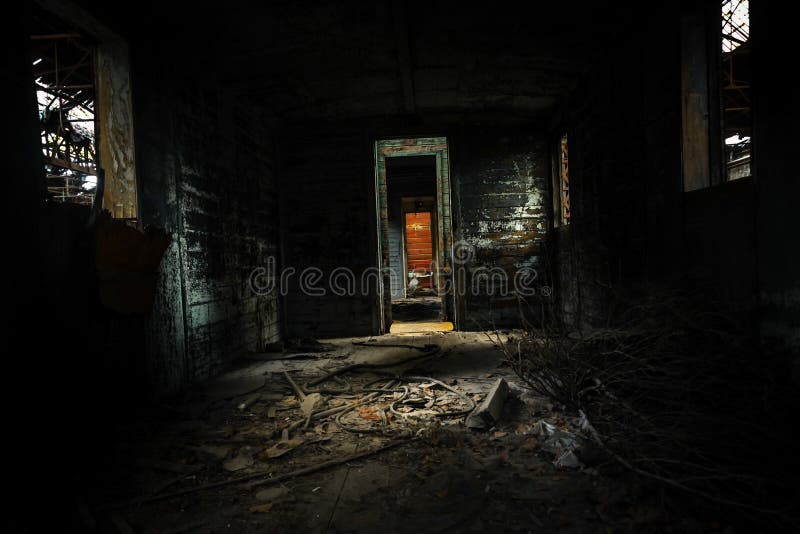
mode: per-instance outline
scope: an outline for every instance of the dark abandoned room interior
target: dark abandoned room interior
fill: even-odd
[[[654,5],[575,1],[512,3],[305,1],[119,4],[92,0],[34,0],[7,7],[2,81],[6,91],[7,181],[15,190],[9,212],[4,419],[6,511],[0,521],[4,532],[175,533],[248,532],[800,532],[800,462],[794,437],[800,405],[800,218],[790,38],[795,21],[776,0],[679,1]]]

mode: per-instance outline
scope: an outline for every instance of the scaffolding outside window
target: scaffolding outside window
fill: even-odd
[[[751,175],[751,133],[752,129],[751,74],[750,17],[748,0],[726,0],[722,2],[721,17],[721,88],[720,95],[722,111],[722,137],[724,141],[724,179],[729,181]]]
[[[722,5],[722,52],[731,52],[743,44],[748,41],[750,29],[749,12],[749,0],[723,0]]]
[[[55,21],[42,19],[37,22],[37,33],[31,36],[34,80],[38,106],[38,114],[44,167],[48,196],[55,201],[92,205],[97,185],[95,94],[95,48],[84,36],[61,26]]]

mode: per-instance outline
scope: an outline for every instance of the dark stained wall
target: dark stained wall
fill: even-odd
[[[779,73],[793,33],[793,18],[785,16],[784,4],[773,0],[763,0],[753,3],[753,36],[756,56],[754,90],[755,107],[754,160],[756,168],[755,207],[757,218],[756,228],[760,334],[766,345],[773,351],[787,354],[794,360],[794,376],[796,383],[800,383],[800,250],[798,234],[800,227],[800,211],[797,206],[800,190],[797,159],[797,107],[796,92]]]
[[[138,173],[142,221],[166,228],[174,239],[162,262],[157,300],[148,324],[149,372],[158,391],[173,391],[190,382],[214,375],[230,361],[247,353],[262,350],[265,343],[279,339],[278,294],[260,295],[250,289],[250,276],[253,269],[268,266],[268,258],[278,256],[277,226],[278,222],[273,146],[270,134],[249,107],[216,83],[197,80],[173,63],[154,63],[152,52],[143,46],[134,56],[134,98]]]
[[[561,115],[554,121],[553,138],[563,132],[569,133],[571,193],[573,218],[570,225],[554,229],[560,309],[572,324],[597,325],[606,321],[608,306],[621,291],[631,295],[641,290],[667,290],[715,296],[754,335],[758,335],[769,354],[786,354],[797,363],[800,344],[800,260],[796,244],[798,183],[792,148],[794,126],[789,119],[794,102],[774,63],[785,46],[786,25],[777,2],[754,2],[751,17],[755,66],[754,81],[754,176],[684,193],[681,172],[681,35],[671,30],[680,26],[681,8],[676,6],[646,28],[620,32],[580,85],[564,100]],[[662,37],[651,40],[652,31]]]
[[[484,130],[467,135],[454,135],[452,155],[453,169],[459,225],[457,236],[470,261],[465,264],[465,294],[461,303],[466,316],[462,327],[466,329],[487,328],[520,324],[520,304],[515,289],[530,290],[534,294],[524,295],[530,299],[540,291],[546,277],[543,258],[550,214],[548,151],[544,136],[514,129]],[[518,278],[524,274],[526,279]]]
[[[281,180],[283,267],[295,269],[298,274],[307,269],[319,268],[323,276],[319,286],[326,291],[323,296],[312,296],[301,290],[298,276],[293,276],[285,301],[287,333],[291,336],[314,335],[364,335],[377,333],[377,301],[374,285],[368,286],[370,292],[339,296],[332,293],[328,284],[330,273],[338,267],[346,267],[354,272],[359,280],[363,273],[377,264],[374,182],[374,140],[388,137],[407,138],[399,126],[394,135],[364,127],[330,124],[324,130],[308,128],[284,139],[287,154]],[[547,148],[542,135],[472,126],[455,129],[449,137],[453,196],[454,238],[470,248],[470,261],[464,265],[466,290],[461,306],[461,329],[474,329],[494,323],[498,325],[519,324],[519,310],[516,297],[510,294],[503,295],[499,286],[491,296],[485,284],[478,284],[475,294],[470,291],[473,276],[479,270],[502,269],[510,281],[521,268],[540,269],[542,248],[547,229],[548,185]],[[448,131],[440,126],[430,129],[435,132]]]
[[[376,333],[374,284],[356,296],[304,295],[297,286],[299,271],[312,266],[328,274],[342,262],[358,275],[376,264],[373,141],[379,137],[443,134],[450,140],[455,239],[474,249],[461,302],[462,329],[516,321],[516,298],[470,292],[478,270],[534,268],[542,277],[549,201],[548,142],[566,130],[570,139],[574,219],[571,225],[550,233],[557,261],[553,270],[563,311],[573,323],[601,318],[612,289],[651,283],[714,282],[722,294],[746,303],[758,293],[761,331],[780,344],[797,347],[797,256],[779,228],[796,226],[795,195],[787,108],[775,102],[792,102],[776,70],[763,65],[757,73],[756,179],[692,194],[682,193],[680,163],[680,6],[666,7],[659,17],[597,4],[592,11],[573,10],[569,4],[539,7],[536,20],[549,22],[531,32],[528,15],[451,3],[404,11],[387,5],[271,3],[258,8],[235,2],[222,14],[216,8],[165,6],[154,35],[141,35],[150,15],[144,11],[120,19],[100,2],[83,1],[132,41],[135,131],[142,221],[167,228],[174,240],[163,261],[156,306],[147,321],[148,372],[158,391],[170,391],[214,373],[233,358],[284,334],[321,336]],[[274,256],[282,267],[296,267],[280,310],[276,296],[256,297],[247,288],[248,274]],[[754,3],[754,39],[761,30],[761,58],[781,56],[780,17],[775,2]],[[27,233],[36,233],[35,209],[14,208]],[[561,111],[548,137],[543,126],[558,99]],[[23,182],[29,207],[38,202],[32,182]],[[22,79],[14,68],[3,74],[18,91]],[[630,22],[638,14],[647,24]]]
[[[369,139],[363,130],[339,130],[329,127],[322,131],[311,128],[295,132],[285,138],[281,146],[284,150],[284,162],[280,184],[282,269],[294,269],[295,274],[287,279],[287,294],[284,301],[286,334],[290,336],[324,336],[367,335],[375,332],[374,306],[377,302],[374,283],[367,283],[367,292],[361,289],[361,277],[367,269],[376,265],[378,252],[373,247],[376,239],[373,159]],[[358,287],[351,294],[337,295],[332,292],[327,280],[337,267],[346,267],[358,278]],[[306,281],[312,292],[301,290],[300,276],[320,271],[322,278],[317,285],[312,278]],[[324,291],[322,295],[313,294],[319,290]]]
[[[568,136],[570,187],[572,214],[571,224],[555,229],[553,241],[556,255],[557,295],[564,318],[569,322],[595,324],[606,320],[607,305],[615,290],[632,287],[648,279],[681,277],[684,273],[683,236],[683,207],[680,168],[680,49],[679,32],[667,29],[679,19],[676,11],[666,22],[662,39],[652,40],[633,28],[610,40],[608,49],[588,72],[583,82],[564,100],[561,114],[555,120],[551,139],[553,143],[565,132]]]

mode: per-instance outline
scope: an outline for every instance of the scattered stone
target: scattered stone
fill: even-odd
[[[583,467],[582,463],[574,453],[572,450],[568,450],[562,454],[554,463],[555,467],[570,468],[578,468]]]
[[[500,378],[495,383],[483,401],[467,418],[465,423],[468,428],[484,430],[489,428],[499,421],[501,417],[503,406],[508,394],[508,385],[504,379]]]
[[[313,412],[323,407],[324,401],[322,395],[318,393],[309,393],[301,402],[301,410],[303,414],[306,418],[310,416]]]
[[[252,453],[248,450],[242,449],[237,455],[223,463],[223,468],[228,471],[234,472],[250,467],[254,464],[254,459]]]

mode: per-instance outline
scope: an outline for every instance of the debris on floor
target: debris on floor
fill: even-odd
[[[598,492],[606,483],[580,460],[580,421],[526,391],[503,360],[502,353],[482,334],[451,333],[444,336],[385,336],[376,341],[342,340],[324,344],[333,347],[329,356],[301,362],[281,360],[252,362],[191,393],[183,401],[189,408],[169,411],[170,416],[190,419],[138,422],[120,432],[129,437],[130,449],[108,470],[104,493],[87,497],[95,513],[111,514],[137,532],[179,531],[190,523],[195,532],[274,532],[424,532],[454,529],[469,532],[586,531],[586,525],[620,526],[611,508],[598,505]],[[137,456],[150,458],[149,463],[127,461]]]
[[[504,403],[508,395],[508,385],[504,379],[500,378],[493,386],[483,401],[466,419],[466,427],[473,429],[488,429],[500,420]]]

